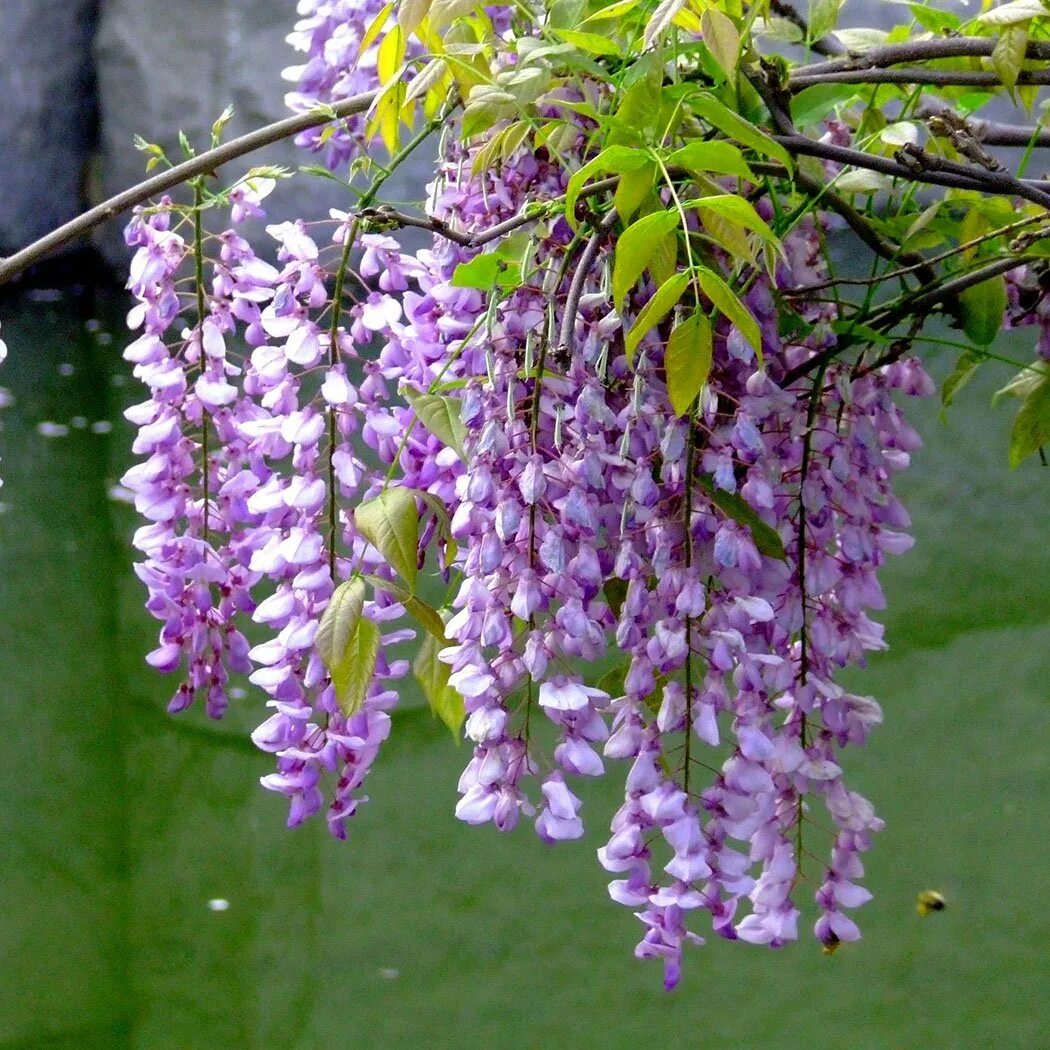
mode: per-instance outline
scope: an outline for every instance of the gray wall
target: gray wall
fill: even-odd
[[[0,254],[8,252],[74,216],[81,207],[90,150],[95,138],[96,117],[90,44],[96,20],[97,0],[0,0]]]

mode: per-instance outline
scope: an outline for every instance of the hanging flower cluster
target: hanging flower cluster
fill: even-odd
[[[474,134],[457,134],[448,108],[426,108],[430,129],[446,126],[425,213],[414,217],[373,205],[386,168],[351,212],[266,227],[271,243],[255,252],[235,224],[261,212],[273,181],[255,176],[218,198],[233,206],[230,229],[204,234],[200,188],[190,213],[166,201],[138,213],[128,228],[136,339],[125,352],[151,397],[129,411],[142,461],[123,478],[147,522],[134,536],[150,611],[163,625],[150,664],[184,676],[169,707],[178,712],[201,698],[213,718],[226,711],[229,673],[248,673],[272,709],[252,737],[277,763],[262,785],[288,798],[292,826],[324,810],[332,834],[344,838],[410,666],[397,644],[416,639],[416,672],[434,709],[474,747],[459,782],[458,818],[509,832],[526,817],[549,844],[584,835],[577,777],[622,776],[625,794],[598,855],[613,897],[644,924],[636,955],[662,960],[667,988],[678,983],[684,945],[702,942],[698,911],[718,936],[777,947],[797,938],[803,897],[816,903],[815,936],[828,953],[861,935],[851,913],[868,900],[862,858],[882,824],[871,803],[847,784],[843,756],[882,721],[880,705],[835,683],[838,672],[886,645],[871,612],[885,605],[877,575],[887,556],[909,549],[908,518],[892,487],[919,442],[895,395],[929,396],[934,386],[903,345],[882,359],[840,355],[853,330],[841,301],[797,293],[829,284],[825,235],[833,221],[814,209],[789,210],[767,187],[791,166],[785,151],[703,91],[678,85],[670,115],[659,92],[665,68],[652,58],[619,100],[612,131],[667,119],[643,146],[598,140],[614,92],[591,75],[554,82],[541,38],[512,37],[507,11],[472,17],[443,59],[407,44],[396,14],[371,0],[301,0],[292,44],[307,56],[288,104],[301,112],[385,85],[376,106],[461,90]],[[374,147],[375,115],[300,138],[339,171]],[[1016,323],[1050,324],[1020,271],[1013,294]],[[431,608],[415,587],[422,570],[449,585],[447,609]],[[430,247],[410,253],[393,234],[407,224],[433,231]],[[683,145],[674,120],[688,108],[706,132]],[[485,58],[496,81],[462,80],[458,68]],[[821,142],[846,149],[851,128],[830,119]],[[723,23],[687,37],[715,47]],[[399,77],[382,75],[393,33]],[[240,625],[248,617],[264,639],[250,648]],[[515,119],[515,107],[534,105],[535,128]]]

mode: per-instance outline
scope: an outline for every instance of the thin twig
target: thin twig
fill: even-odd
[[[986,169],[961,165],[949,165],[950,170],[936,170],[931,167],[916,170],[891,159],[810,139],[802,135],[773,135],[775,139],[792,152],[878,172],[909,181],[967,189],[998,195],[1006,194],[1019,196],[1050,209],[1050,196],[1045,187],[1047,183],[1011,178],[1008,188],[996,177],[1004,173],[991,172]]]
[[[945,283],[937,288],[919,291],[888,308],[865,326],[885,333],[910,316],[920,316],[930,312],[936,307],[951,299],[956,298],[968,289],[1034,260],[1034,256],[1021,255],[997,260]],[[784,389],[816,369],[824,366],[837,356],[862,339],[844,338],[786,372],[780,384]]]
[[[42,258],[102,224],[139,205],[196,177],[212,174],[222,165],[306,130],[365,112],[373,102],[377,92],[369,92],[351,97],[324,108],[283,119],[255,130],[206,152],[131,187],[89,210],[10,256],[0,260],[0,286],[12,280]]]
[[[859,52],[851,52],[840,58],[797,68],[793,73],[797,76],[806,76],[852,70],[884,68],[892,65],[951,58],[990,56],[997,42],[997,37],[942,37],[880,46]],[[1026,57],[1034,59],[1050,60],[1050,42],[1028,41]]]
[[[566,200],[563,195],[546,200],[530,202],[519,214],[476,233],[468,233],[454,229],[441,219],[431,216],[418,216],[403,212],[389,206],[361,210],[356,215],[363,221],[373,220],[382,226],[397,227],[410,227],[425,230],[463,247],[474,248],[481,247],[499,239],[532,222],[548,217],[548,206],[552,209]],[[619,177],[609,177],[590,184],[580,191],[580,197],[592,196],[617,187]]]
[[[946,87],[958,86],[975,87],[1003,87],[1000,75],[995,71],[943,70],[932,70],[922,67],[907,67],[891,69],[845,69],[823,73],[793,74],[788,78],[788,87],[793,93],[815,84],[839,83],[872,85],[881,84],[898,84]],[[1021,86],[1050,84],[1050,70],[1023,70],[1018,73],[1017,85]]]
[[[604,217],[585,247],[582,253],[569,288],[559,333],[559,349],[569,349],[572,343],[580,300],[585,282],[591,274],[591,269],[603,240],[617,220],[618,215],[614,207]]]

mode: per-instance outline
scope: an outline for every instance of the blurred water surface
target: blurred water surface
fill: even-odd
[[[915,517],[918,547],[887,570],[889,652],[852,680],[884,703],[887,721],[865,752],[850,756],[851,774],[888,820],[868,866],[875,901],[863,910],[864,941],[826,959],[811,940],[776,952],[717,942],[692,952],[678,993],[663,994],[659,970],[629,957],[641,929],[625,910],[609,902],[593,851],[617,803],[615,783],[585,786],[588,840],[548,850],[525,829],[510,838],[454,821],[455,781],[468,756],[410,695],[368,785],[371,798],[341,846],[318,826],[287,832],[282,802],[256,784],[270,763],[246,742],[246,729],[261,719],[261,698],[249,693],[218,728],[195,712],[172,720],[163,711],[171,687],[141,663],[155,635],[130,568],[131,510],[107,495],[127,462],[130,435],[119,410],[138,395],[120,358],[119,303],[105,306],[102,326],[90,324],[97,307],[36,301],[2,309],[3,333],[11,352],[0,381],[9,390],[0,433],[0,608],[4,759],[0,769],[0,1048],[132,1049],[355,1047],[634,1048],[643,1043],[660,1047],[1041,1048],[1050,1044],[1045,982],[1050,926],[1044,892],[1050,767],[1050,624],[1048,476],[1035,463],[1011,474],[1004,463],[1009,409],[988,409],[989,381],[965,393],[945,425],[928,404],[913,413],[927,444],[901,488]],[[946,894],[949,909],[922,921],[915,913],[915,894],[930,886]]]

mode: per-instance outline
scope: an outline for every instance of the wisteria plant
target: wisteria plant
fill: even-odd
[[[221,117],[210,149],[176,164],[143,140],[153,177],[0,264],[3,281],[59,244],[129,207],[131,364],[150,396],[129,410],[139,462],[122,479],[145,521],[133,537],[150,613],[162,624],[149,664],[179,679],[169,709],[225,713],[230,675],[246,674],[267,703],[252,739],[276,764],[261,784],[288,799],[290,826],[322,814],[334,836],[345,837],[410,672],[442,721],[469,741],[456,816],[508,832],[525,819],[550,844],[583,835],[578,777],[622,777],[624,797],[598,855],[613,899],[642,920],[638,957],[661,959],[669,989],[705,924],[721,937],[777,947],[795,939],[808,900],[815,938],[827,953],[860,936],[852,911],[866,902],[862,858],[882,824],[870,802],[847,785],[844,756],[882,721],[879,704],[836,683],[838,672],[882,648],[880,567],[912,544],[892,482],[919,443],[899,396],[933,396],[922,350],[955,345],[959,362],[939,393],[946,407],[981,366],[1007,360],[994,346],[1003,327],[1035,326],[1036,350],[1001,391],[1020,400],[1008,454],[1014,466],[1050,441],[1050,180],[1028,176],[1050,139],[1040,119],[1040,86],[1050,83],[1050,10],[1039,0],[990,5],[969,19],[916,3],[895,30],[836,29],[841,0],[813,0],[804,14],[781,0],[526,0],[481,6],[470,0],[299,0],[291,118],[224,144]],[[345,211],[273,225],[255,245],[238,230],[289,171],[256,167],[224,186],[218,168],[289,134],[325,161],[295,179],[326,173],[345,187]],[[418,209],[383,203],[385,180],[418,149],[437,159]],[[980,115],[991,100],[1012,102],[1020,123],[998,124]],[[409,251],[398,237],[407,227],[427,233],[430,247]]]

